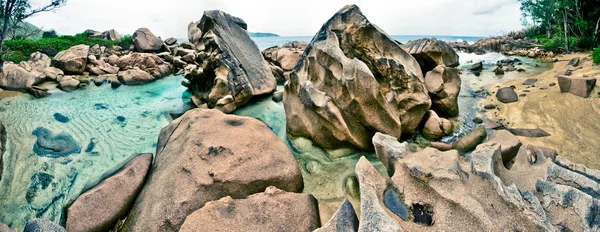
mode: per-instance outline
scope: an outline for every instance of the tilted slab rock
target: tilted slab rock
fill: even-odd
[[[66,222],[66,229],[71,232],[102,231],[108,231],[112,229],[119,219],[123,218],[127,215],[144,183],[147,174],[152,162],[152,154],[142,154],[133,158],[119,171],[112,175],[78,197],[66,210],[67,217]]]
[[[223,114],[219,110],[195,109],[189,111],[162,129],[157,144],[157,155],[150,175],[145,185],[128,217],[124,228],[128,231],[177,231],[184,222],[186,216],[199,209],[207,202],[230,196],[234,198],[241,198],[263,191],[270,185],[289,192],[301,192],[303,188],[303,180],[297,163],[286,145],[261,121],[251,118]]]
[[[562,76],[558,76],[558,83],[562,94],[563,93],[567,92],[580,97],[587,98],[589,97],[596,84],[597,79],[589,77],[578,77]]]
[[[198,51],[198,58],[201,63],[197,73],[191,72],[185,77],[190,81],[189,88],[196,98],[214,109],[219,101],[229,96],[234,100],[228,106],[217,108],[229,114],[234,110],[245,105],[254,97],[272,93],[276,88],[276,80],[254,41],[250,38],[246,30],[247,26],[243,20],[220,11],[205,11],[201,20],[194,27],[190,25],[189,31],[191,41]],[[196,39],[198,31],[202,34]]]
[[[212,201],[205,204],[205,206],[189,215],[186,219],[180,230],[181,232],[204,231],[283,231],[312,231],[320,226],[318,211],[317,201],[312,195],[304,193],[289,193],[271,186],[266,189],[265,192],[254,194],[245,199],[234,199],[228,196],[216,201]]]
[[[67,74],[72,74],[77,75],[82,74],[85,70],[87,64],[87,60],[89,53],[89,45],[81,45],[73,46],[67,50],[59,52],[52,60],[52,65],[62,70]]]
[[[378,131],[398,137],[403,133],[412,135],[431,105],[431,101],[425,87],[422,72],[416,60],[401,48],[397,42],[366,19],[357,6],[351,5],[343,8],[326,22],[306,49],[303,57],[290,75],[290,80],[285,84],[284,99],[288,131],[293,135],[309,138],[321,147],[334,148],[352,145],[362,149],[371,147],[371,137]]]

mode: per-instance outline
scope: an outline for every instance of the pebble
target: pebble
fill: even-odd
[[[553,82],[548,85],[551,86],[551,87],[556,85],[557,84]]]
[[[496,109],[496,105],[494,104],[488,104],[484,106],[484,108],[489,110],[494,109]]]

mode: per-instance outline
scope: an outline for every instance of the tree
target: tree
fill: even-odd
[[[3,45],[6,38],[12,26],[13,27],[24,20],[30,17],[39,13],[44,12],[52,11],[56,9],[65,5],[68,0],[50,0],[51,2],[46,5],[39,8],[34,8],[30,5],[29,0],[0,0],[0,16],[2,19],[2,30],[0,36],[0,69],[5,61],[2,59],[3,51]]]
[[[55,30],[51,30],[47,31],[44,31],[42,35],[42,38],[54,38],[58,37],[58,36]]]

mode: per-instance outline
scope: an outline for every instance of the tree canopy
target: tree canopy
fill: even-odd
[[[584,49],[591,49],[599,43],[600,23],[600,0],[518,0],[521,2],[522,20],[524,24],[533,26],[534,29],[542,29],[536,32],[539,34],[544,34],[549,38],[555,38],[561,40],[564,44],[564,49],[569,50],[573,47]]]

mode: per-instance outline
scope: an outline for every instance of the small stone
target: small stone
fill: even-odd
[[[497,106],[494,104],[487,104],[483,107],[488,110],[496,109]]]
[[[524,97],[528,95],[524,93],[523,93],[518,96],[520,97]]]
[[[531,79],[527,79],[525,82],[524,81],[522,85],[534,85],[537,81],[539,79],[533,78],[529,78]]]
[[[552,87],[556,85],[556,83],[552,82],[548,85]]]
[[[111,88],[115,89],[120,87],[122,84],[118,81],[114,81],[112,82],[111,83]]]

